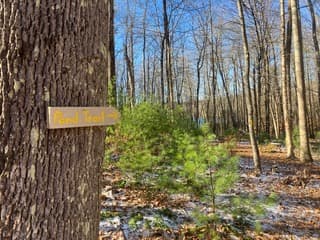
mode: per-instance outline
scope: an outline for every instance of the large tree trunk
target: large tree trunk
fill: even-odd
[[[246,96],[247,96],[246,100],[248,116],[248,124],[249,130],[250,140],[252,147],[254,164],[257,171],[261,173],[261,166],[258,146],[257,143],[254,132],[253,114],[253,110],[251,94],[249,77],[250,69],[250,59],[248,43],[246,31],[246,27],[245,22],[243,11],[242,0],[237,1],[238,5],[239,15],[241,26],[243,42],[243,46],[245,61],[244,83],[244,87],[246,92]]]
[[[294,49],[295,72],[297,84],[297,92],[298,112],[298,116],[299,120],[298,123],[299,127],[300,153],[300,160],[303,162],[308,162],[312,161],[309,144],[308,132],[307,128],[306,105],[306,94],[304,74],[303,51],[302,39],[300,18],[297,6],[297,0],[291,0],[292,22],[292,29]]]
[[[98,127],[52,130],[47,129],[46,111],[48,106],[101,106],[106,105],[108,66],[110,66],[109,45],[111,36],[109,32],[111,25],[110,10],[112,6],[112,0],[106,1],[59,1],[59,4],[51,1],[23,1],[0,1],[0,12],[1,45],[0,54],[0,213],[0,240],[15,239],[55,239],[68,240],[77,239],[96,240],[98,236],[99,212],[99,185],[100,167],[103,159],[105,131],[104,127]]]
[[[284,8],[285,10],[284,4],[284,0],[280,0],[281,20],[281,67],[282,89],[282,95],[283,111],[285,130],[285,138],[287,154],[287,158],[294,158],[293,144],[292,127],[290,114],[289,103],[289,93],[290,89],[288,90],[288,83],[289,79],[288,74],[289,73],[287,67],[289,67],[287,61],[288,57],[286,56],[291,54],[289,49],[286,48],[286,36],[285,19]],[[290,13],[289,20],[291,22],[291,15]],[[289,50],[289,52],[285,51]],[[291,23],[290,25],[291,28]]]

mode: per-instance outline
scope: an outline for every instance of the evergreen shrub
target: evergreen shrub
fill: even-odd
[[[231,143],[225,144],[214,145],[215,136],[211,133],[210,128],[207,124],[203,124],[201,128],[197,128],[195,123],[191,119],[182,109],[177,109],[173,110],[164,108],[159,104],[143,103],[132,109],[128,108],[124,108],[120,125],[113,128],[108,128],[107,146],[108,144],[106,157],[109,161],[119,158],[116,163],[128,177],[135,182],[147,187],[157,188],[170,193],[189,193],[210,201],[210,203],[214,203],[214,196],[225,191],[231,187],[238,177],[238,158],[230,155]]]
[[[128,108],[123,108],[121,123],[117,126],[108,128],[108,132],[106,141],[107,145],[106,157],[109,162],[113,161],[123,172],[126,177],[127,175],[126,183],[131,182],[142,186],[147,189],[170,193],[185,193],[197,197],[211,206],[212,210],[208,215],[194,214],[199,218],[208,222],[217,220],[216,209],[216,196],[229,190],[237,180],[239,176],[238,169],[238,157],[230,155],[230,150],[235,144],[231,142],[216,145],[215,135],[211,133],[209,125],[203,124],[200,129],[182,109],[177,109],[173,110],[164,108],[160,105],[148,103],[142,103],[132,109]],[[236,210],[235,216],[240,214],[238,207],[231,207],[230,211]],[[230,204],[235,206],[238,205],[231,201]],[[221,206],[224,210],[228,211],[225,207]]]

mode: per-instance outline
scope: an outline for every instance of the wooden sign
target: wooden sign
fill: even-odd
[[[77,127],[100,126],[112,125],[116,123],[120,120],[120,114],[115,108],[111,107],[48,107],[47,117],[48,121],[48,129],[71,128]]]

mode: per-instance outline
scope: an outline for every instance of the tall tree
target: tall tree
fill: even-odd
[[[196,110],[195,119],[198,125],[199,123],[200,125],[199,119],[200,121],[200,97],[201,77],[201,71],[203,67],[204,63],[205,51],[207,43],[207,34],[204,30],[203,32],[203,36],[194,36],[195,43],[198,53],[196,66],[197,76],[196,98]]]
[[[107,54],[108,52],[108,64],[107,68],[108,74],[108,83],[107,100],[107,104],[113,106],[117,106],[117,98],[116,77],[115,56],[114,30],[114,26],[113,22],[114,16],[114,0],[109,0],[111,4],[108,4],[108,8],[109,8],[107,12],[108,14],[109,22],[113,24],[108,25],[109,30],[108,31],[109,36],[108,49]]]
[[[105,127],[92,127],[77,129],[48,130],[46,119],[47,106],[102,106],[106,104],[107,94],[108,69],[112,64],[109,52],[112,34],[109,34],[112,28],[112,0],[82,1],[67,1],[63,0],[58,2],[33,0],[27,1],[0,1],[0,27],[1,31],[0,48],[0,196],[0,239],[60,239],[64,240],[81,239],[96,240],[98,236],[99,214],[99,188],[100,168],[104,153]]]
[[[246,99],[248,118],[248,123],[250,139],[251,144],[253,153],[253,158],[255,167],[258,172],[261,172],[261,166],[258,146],[254,132],[253,113],[252,99],[251,94],[249,74],[250,74],[250,56],[248,43],[246,29],[246,25],[243,10],[243,4],[242,0],[237,0],[240,21],[241,27],[242,36],[243,44],[244,59],[245,63],[244,80],[243,79],[246,95]]]
[[[229,110],[231,118],[233,128],[236,129],[238,126],[233,109],[232,103],[229,91],[229,87],[227,83],[227,72],[224,68],[222,56],[221,58],[219,58],[218,51],[216,51],[217,67],[219,71],[220,76],[222,83],[222,85],[225,91],[225,94]]]
[[[288,82],[289,78],[288,77],[288,69],[287,71],[288,65],[287,61],[288,57],[285,55],[290,55],[290,49],[288,53],[286,46],[286,39],[285,14],[284,10],[285,8],[284,4],[284,0],[280,0],[280,5],[281,27],[281,67],[282,89],[282,93],[283,111],[285,130],[285,137],[287,154],[287,158],[294,158],[292,128],[291,121],[289,105]],[[290,13],[288,22],[289,21],[291,22],[291,15]],[[291,29],[291,23],[290,26],[289,26]]]
[[[302,37],[301,26],[301,22],[300,15],[298,9],[298,4],[297,0],[291,0],[292,22],[292,29],[294,49],[295,74],[296,77],[297,87],[298,116],[299,133],[300,147],[299,145],[300,154],[300,160],[303,162],[308,162],[312,161],[311,153],[310,150],[308,133],[306,111],[306,94],[304,74],[303,50]]]
[[[134,35],[133,31],[134,23],[134,18],[133,13],[127,15],[126,20],[126,33],[124,47],[124,57],[126,65],[127,73],[127,92],[129,99],[129,103],[132,108],[135,104],[135,97],[136,93],[135,88],[135,81],[134,60],[134,38],[133,40]],[[127,9],[130,9],[130,5],[129,0],[127,0]]]
[[[163,46],[165,54],[166,74],[168,89],[168,102],[170,107],[174,109],[174,87],[172,69],[172,52],[171,47],[170,30],[169,23],[170,25],[168,14],[167,4],[167,0],[163,0],[163,27],[164,29]]]
[[[312,35],[315,53],[316,61],[317,82],[318,88],[318,103],[320,107],[320,52],[318,40],[317,35],[317,27],[315,14],[313,4],[311,0],[307,0],[310,12],[312,24]]]
[[[209,41],[209,48],[210,46],[209,53],[209,58],[210,58],[208,62],[210,66],[209,65],[211,77],[211,84],[210,84],[212,99],[212,121],[211,119],[212,124],[212,128],[215,133],[216,131],[216,103],[216,96],[217,80],[215,64],[215,60],[214,35],[214,27],[213,14],[214,16],[213,9],[213,5],[212,0],[209,0],[209,37],[208,35]]]
[[[143,100],[146,101],[147,97],[147,82],[150,80],[148,79],[147,78],[148,74],[147,73],[146,59],[147,43],[147,35],[146,37],[147,20],[146,22],[148,6],[148,1],[146,1],[144,10],[142,24],[143,28],[142,32],[143,31],[143,69]]]

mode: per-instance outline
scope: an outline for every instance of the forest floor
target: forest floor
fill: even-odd
[[[237,147],[233,150],[233,154],[240,156],[240,180],[229,193],[234,194],[253,194],[266,196],[272,193],[276,193],[277,199],[275,204],[266,208],[265,216],[259,219],[260,227],[259,233],[255,231],[253,226],[249,226],[240,234],[223,225],[216,226],[222,239],[290,239],[313,240],[320,239],[320,164],[319,160],[306,164],[301,163],[297,160],[287,160],[280,148],[270,145],[260,147],[263,173],[258,177],[254,172],[251,148],[248,143],[238,143]],[[207,237],[198,237],[206,229],[189,230],[194,227],[191,214],[194,209],[206,210],[207,206],[197,199],[193,199],[187,195],[181,194],[167,195],[163,193],[153,192],[126,186],[120,171],[111,165],[103,174],[102,209],[100,227],[100,240],[114,239],[118,240],[125,239],[131,240],[140,239],[212,239]]]

